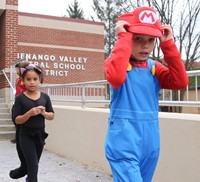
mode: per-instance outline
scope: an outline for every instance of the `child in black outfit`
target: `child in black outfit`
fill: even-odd
[[[20,69],[23,81],[25,85],[27,90],[16,97],[15,101],[13,114],[16,124],[21,125],[20,129],[19,138],[19,143],[24,156],[26,160],[26,165],[25,163],[27,174],[27,180],[25,181],[32,182],[37,182],[38,166],[39,160],[41,156],[46,139],[48,135],[45,131],[45,119],[50,120],[54,120],[54,112],[49,96],[45,93],[40,92],[38,89],[40,83],[43,83],[43,74],[41,68],[33,64],[29,64],[25,67]]]
[[[12,179],[17,179],[22,177],[26,175],[27,174],[26,170],[26,166],[22,166],[26,164],[25,159],[20,147],[19,142],[19,136],[20,126],[22,125],[17,125],[13,117],[13,110],[14,106],[13,104],[12,111],[12,120],[15,125],[16,129],[15,139],[17,152],[20,162],[20,166],[17,168],[13,170],[11,170],[9,174]],[[26,91],[26,88],[22,80],[20,72],[20,68],[22,68],[28,65],[30,63],[24,62],[18,62],[15,66],[17,75],[16,86],[16,88],[15,97],[22,93]]]

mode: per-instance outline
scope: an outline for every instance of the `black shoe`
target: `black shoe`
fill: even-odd
[[[16,139],[12,139],[11,142],[12,143],[16,143]]]
[[[11,170],[9,174],[10,178],[15,179],[17,179],[23,177],[27,174],[26,170],[22,170],[21,168],[16,168],[18,169]]]

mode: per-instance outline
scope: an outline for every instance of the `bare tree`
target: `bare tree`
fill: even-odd
[[[134,8],[142,6],[149,6],[154,7],[157,11],[160,17],[161,22],[164,24],[169,24],[173,29],[174,35],[174,39],[184,60],[185,64],[187,70],[190,70],[192,63],[200,59],[200,33],[199,29],[200,15],[200,0],[184,0],[180,1],[176,0],[159,0],[161,1],[153,0],[119,0],[115,1],[111,0],[93,0],[94,4],[93,8],[100,20],[105,23],[105,42],[108,55],[111,51],[116,40],[114,29],[116,22],[118,16],[123,13],[132,11]],[[162,53],[158,46],[159,42],[157,42],[154,50],[151,56],[156,59],[160,59],[162,57]]]
[[[173,31],[174,39],[182,56],[186,69],[189,70],[191,69],[193,62],[194,62],[200,59],[200,33],[199,29],[200,23],[200,0],[184,0],[180,1],[176,0],[159,0],[161,1],[153,0],[115,0],[117,1],[109,0],[93,0],[94,4],[93,8],[100,20],[105,23],[105,43],[106,57],[110,54],[114,44],[116,40],[116,36],[114,30],[118,15],[131,11],[137,7],[144,6],[150,6],[157,10],[160,19],[163,24],[168,24],[172,27]],[[162,62],[163,53],[160,49],[159,45],[159,41],[157,39],[156,45],[152,53],[152,58]],[[180,98],[178,98],[178,92],[173,90],[173,100],[183,100],[185,91],[184,89],[180,91]],[[183,108],[179,107],[173,107],[173,112],[181,112]]]
[[[153,6],[159,13],[161,20],[163,24],[170,24],[173,29],[174,33],[174,38],[177,45],[182,56],[186,69],[189,70],[192,68],[192,64],[200,58],[200,34],[198,21],[200,20],[200,1],[198,0],[185,0],[181,1],[173,0],[162,0],[158,2],[159,1],[153,0],[148,0],[149,6]],[[177,91],[173,91],[173,100],[178,100],[178,93]],[[180,112],[182,111],[182,107],[173,107],[173,111],[176,112]],[[180,93],[180,100],[183,100],[185,91],[183,88]]]
[[[116,36],[114,28],[118,17],[120,13],[120,8],[116,8],[118,7],[117,1],[111,0],[93,0],[93,4],[94,4],[93,8],[96,13],[98,18],[103,22],[104,22],[105,36],[105,51],[106,57],[110,55],[111,51],[116,40]]]
[[[180,43],[180,51],[185,53],[185,63],[187,70],[190,70],[193,62],[197,61],[200,57],[200,28],[199,30],[200,22],[199,24],[200,18],[200,1],[198,0],[193,1],[187,0],[187,4],[183,5],[184,9],[181,11],[180,16],[180,29],[178,38]]]
[[[200,57],[200,34],[198,21],[200,21],[200,1],[198,0],[185,0],[181,1],[175,0],[162,0],[158,2],[159,1],[153,0],[148,0],[149,5],[154,7],[158,11],[161,18],[161,22],[164,24],[170,24],[172,27],[174,31],[174,38],[179,48],[180,53],[181,53],[184,60],[186,69],[190,70],[193,62],[197,61]]]
[[[161,1],[153,0],[118,0],[114,1],[110,0],[93,0],[94,4],[94,9],[99,19],[105,23],[105,43],[106,55],[107,57],[110,53],[116,40],[114,29],[115,24],[118,16],[123,13],[131,11],[137,7],[144,6],[149,6],[154,7],[157,11],[162,24],[169,24],[173,29],[174,39],[182,56],[186,69],[190,70],[192,66],[192,63],[200,59],[200,33],[199,29],[200,23],[200,0],[181,0],[183,1],[175,0],[159,0]],[[152,53],[152,58],[158,60],[162,60],[163,54],[159,47],[159,41],[157,41],[155,48]],[[173,100],[178,100],[178,96],[177,92],[173,92]],[[180,99],[183,100],[185,90],[182,90]],[[181,108],[175,108],[175,112],[181,112]]]

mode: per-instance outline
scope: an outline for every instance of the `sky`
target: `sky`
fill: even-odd
[[[65,10],[69,7],[67,6],[70,5],[75,1],[73,0],[18,0],[18,10],[21,12],[25,12],[39,14],[50,15],[55,16],[62,17],[65,15],[67,15],[67,11]],[[93,0],[78,0],[80,7],[83,9],[85,16],[86,19],[90,17],[90,15],[96,16],[91,6],[93,5]]]

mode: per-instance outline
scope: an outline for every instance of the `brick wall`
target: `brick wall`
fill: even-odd
[[[4,63],[5,57],[5,42],[6,38],[5,40],[6,32],[5,33],[6,29],[5,25],[6,27],[5,21],[6,23],[6,13],[4,12],[0,17],[0,28],[1,26],[0,31],[0,48],[1,46],[0,51],[0,69],[3,69],[5,66],[5,61]]]
[[[18,1],[16,0],[7,0],[5,4],[9,5],[8,7],[3,13],[0,18],[0,26],[1,24],[0,33],[0,39],[1,43],[0,44],[1,48],[0,55],[0,69],[8,68],[11,62],[12,62],[17,59],[18,47],[18,13],[17,9]],[[2,75],[0,77],[0,84],[1,82],[0,88],[2,88],[9,87],[8,83]]]
[[[104,27],[102,23],[66,18],[61,18],[42,15],[37,15],[25,13],[19,13],[19,36],[18,38],[19,58],[25,57],[27,60],[44,67],[46,75],[45,79],[45,83],[53,84],[72,83],[78,82],[100,80],[105,79],[103,67],[104,55],[104,35],[103,33]],[[32,24],[28,23],[32,21]]]
[[[46,73],[45,79],[45,83],[57,84],[66,83],[70,83],[88,81],[100,80],[104,79],[103,62],[104,57],[103,57],[102,53],[98,53],[86,51],[68,50],[59,49],[43,48],[31,47],[25,46],[27,47],[19,47],[19,51],[22,52],[27,52],[31,54],[37,54],[35,55],[42,54],[49,55],[49,53],[54,56],[56,57],[55,61],[37,61],[29,59],[29,61],[31,61],[35,63],[45,67],[44,70]],[[63,56],[62,55],[66,56],[69,55],[68,59],[75,57],[76,58],[87,58],[87,62],[85,63],[77,64],[66,62],[61,62],[59,56]],[[59,70],[58,65],[60,65],[60,69]],[[60,71],[60,75],[59,77],[59,73]]]
[[[18,12],[18,0],[6,0],[6,9],[0,17],[0,47],[1,45],[0,54],[0,70],[10,68],[10,64],[21,58],[25,57],[29,61],[33,62],[43,67],[46,76],[45,81],[46,84],[55,84],[70,83],[105,79],[103,67],[104,55],[104,23],[60,17],[33,14]],[[9,86],[3,75],[0,75],[1,88],[9,87]],[[9,77],[9,72],[7,72],[7,76]]]

